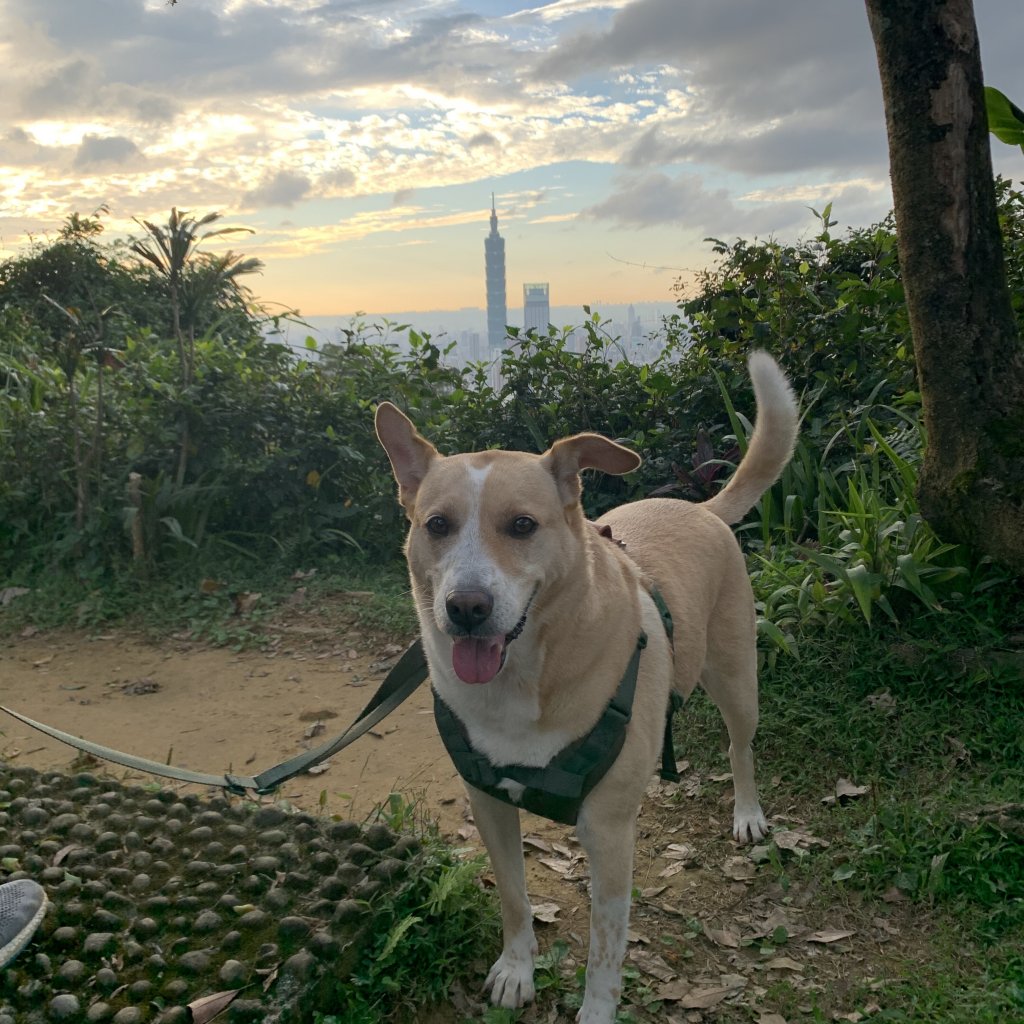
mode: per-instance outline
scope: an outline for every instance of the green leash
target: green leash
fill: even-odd
[[[532,795],[520,805],[559,822],[574,824],[583,799],[614,762],[622,746],[631,713],[640,655],[647,642],[646,634],[640,635],[619,688],[598,723],[588,734],[559,752],[545,768],[531,769],[516,765],[497,769],[473,749],[461,723],[435,693],[435,716],[444,742],[460,774],[473,785],[512,803],[506,791],[496,787],[503,778],[522,782]],[[253,776],[202,773],[133,755],[78,737],[32,719],[8,707],[0,706],[0,710],[46,735],[89,754],[132,769],[183,782],[222,788],[236,795],[272,793],[284,783],[301,774],[353,743],[403,703],[429,675],[421,640],[417,639],[408,647],[364,709],[344,733],[314,749],[300,753]],[[661,767],[661,778],[678,780],[671,734],[672,716],[683,700],[673,691],[667,715]],[[672,616],[657,590],[652,593],[670,643],[672,639]]]
[[[365,708],[344,733],[312,750],[301,753],[254,776],[200,773],[129,754],[80,738],[29,718],[12,709],[0,706],[0,710],[47,735],[87,753],[123,766],[179,781],[223,788],[237,795],[245,795],[248,790],[263,794],[271,793],[287,781],[307,771],[349,745],[367,732],[398,707],[427,678],[428,670],[421,642],[418,638],[403,654]]]

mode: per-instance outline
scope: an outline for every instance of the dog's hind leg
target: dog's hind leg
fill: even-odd
[[[702,686],[717,705],[724,719],[730,739],[729,753],[734,783],[734,812],[733,837],[740,843],[757,842],[767,833],[768,827],[759,802],[756,783],[752,742],[758,722],[756,651],[735,648],[724,651],[719,649],[714,657],[709,657],[701,677]]]
[[[516,1008],[532,1001],[535,995],[533,976],[537,945],[532,926],[532,912],[526,888],[524,860],[518,809],[467,785],[474,819],[488,852],[500,897],[503,932],[503,951],[491,969],[485,983],[485,990],[489,992],[492,1003],[507,1008]]]
[[[639,802],[639,797],[628,805],[635,808],[631,817],[617,807],[608,808],[593,800],[584,805],[577,827],[577,834],[588,856],[591,876],[591,923],[584,1000],[577,1017],[578,1024],[613,1024],[621,995],[622,965],[626,949],[631,896],[633,856],[635,841],[635,810]]]

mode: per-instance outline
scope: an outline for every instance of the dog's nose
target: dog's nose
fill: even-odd
[[[452,623],[459,628],[470,630],[486,621],[493,611],[493,597],[487,592],[475,590],[460,590],[447,593],[445,601],[446,612]]]

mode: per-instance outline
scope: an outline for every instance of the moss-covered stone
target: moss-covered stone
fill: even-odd
[[[367,937],[367,898],[406,873],[419,845],[379,824],[365,829],[354,822],[323,821],[273,805],[257,807],[238,798],[205,800],[171,791],[119,786],[85,772],[72,777],[0,764],[0,842],[0,849],[18,862],[20,876],[30,875],[47,888],[52,906],[29,950],[0,976],[0,1024],[49,1024],[53,1021],[84,1021],[93,1024],[171,1024],[189,1019],[188,1002],[224,989],[248,986],[255,979],[273,978],[265,993],[260,986],[246,987],[225,1014],[226,1021],[308,1024],[316,1011],[331,1012],[331,1005],[318,1005],[350,967]]]

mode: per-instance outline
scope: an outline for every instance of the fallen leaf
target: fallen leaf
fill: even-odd
[[[703,1009],[715,1006],[731,994],[738,991],[738,987],[718,987],[714,988],[694,988],[679,1000],[680,1007],[690,1009]]]
[[[723,782],[730,781],[733,777],[731,772],[724,773],[708,776],[708,780],[712,782]]]
[[[321,720],[333,719],[338,717],[338,713],[328,708],[315,708],[303,711],[298,716],[300,721],[305,722],[311,722],[315,723]]]
[[[17,598],[31,592],[28,588],[12,586],[4,588],[0,591],[0,606],[5,607]]]
[[[835,784],[834,793],[822,798],[822,803],[828,806],[832,806],[838,803],[842,805],[847,803],[864,795],[870,791],[870,785],[859,786],[845,778],[839,778]]]
[[[149,677],[123,683],[120,688],[122,693],[130,696],[151,694],[157,692],[161,689],[161,684]]]
[[[692,990],[693,986],[689,981],[683,978],[666,983],[660,986],[657,991],[657,997],[662,1000],[675,1002],[682,999],[686,994]]]
[[[659,878],[669,878],[685,870],[686,866],[683,862],[676,861],[657,873]]]
[[[303,737],[305,739],[311,739],[324,733],[327,728],[322,720],[318,720],[304,730]]]
[[[192,1024],[206,1024],[222,1013],[238,995],[240,990],[227,990],[202,997],[191,1002],[186,1007],[191,1013]]]
[[[757,1024],[789,1024],[784,1017],[776,1013],[772,1012],[773,1013],[765,1013],[759,1016]]]
[[[661,854],[665,859],[682,861],[687,866],[691,866],[697,862],[698,858],[695,850],[691,846],[684,844],[669,844]]]
[[[704,935],[716,944],[722,946],[730,948],[739,948],[739,936],[735,933],[727,929],[714,929],[710,928],[705,924],[703,928]]]
[[[323,773],[329,770],[331,766],[331,761],[325,761],[312,765],[307,769],[307,773],[315,776]]]
[[[866,700],[870,708],[883,710],[895,708],[896,700],[887,689],[880,693],[867,695]]]
[[[676,979],[678,975],[661,956],[640,948],[632,947],[628,953],[628,959],[635,964],[641,971],[666,983]]]
[[[37,660],[32,663],[33,667],[36,668],[42,667],[48,664],[53,661],[53,655],[49,655]]]
[[[830,845],[828,841],[815,836],[808,832],[797,829],[786,829],[773,832],[772,838],[778,848],[803,855],[808,847],[819,846],[826,848]]]
[[[803,972],[805,966],[788,957],[776,957],[769,961],[765,962],[763,966],[767,969],[772,970],[786,970],[798,972]]]
[[[564,876],[570,873],[573,869],[574,865],[572,862],[545,857],[543,858],[538,858],[538,862],[559,874]]]
[[[531,910],[534,920],[544,923],[555,923],[558,915],[561,909],[559,905],[554,903],[549,902],[535,905],[531,905]]]
[[[854,935],[855,931],[837,930],[821,930],[804,937],[805,941],[816,943],[827,944],[836,942]]]
[[[524,846],[528,846],[546,853],[552,853],[552,847],[550,843],[538,837],[532,836],[524,836],[522,841]]]
[[[252,610],[262,597],[262,594],[258,592],[242,592],[234,597],[234,608],[236,614],[246,614]]]
[[[747,881],[753,879],[757,873],[757,868],[744,856],[734,856],[727,859],[722,866],[722,870],[726,876],[734,880],[741,881]]]
[[[668,887],[664,885],[659,886],[648,887],[641,890],[640,894],[643,899],[652,899],[665,891]]]
[[[60,849],[55,855],[52,862],[53,866],[59,866],[70,853],[79,847],[75,844],[68,844]]]

